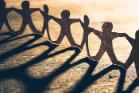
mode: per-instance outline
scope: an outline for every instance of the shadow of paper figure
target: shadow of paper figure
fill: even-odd
[[[11,31],[15,34],[22,34],[25,30],[26,26],[29,25],[30,29],[35,33],[39,33],[40,35],[40,31],[38,31],[33,23],[31,16],[32,13],[36,11],[40,11],[40,9],[38,8],[30,8],[30,4],[29,1],[23,1],[21,5],[22,7],[22,9],[19,9],[13,8],[14,11],[21,15],[22,19],[22,23],[20,28],[19,31],[14,32],[13,30]]]
[[[125,68],[129,69],[128,68],[133,64],[134,61],[136,71],[137,77],[128,88],[125,92],[126,93],[131,93],[136,89],[134,88],[139,87],[139,42],[138,44],[139,38],[139,30],[137,30],[135,34],[135,39],[131,38],[130,36],[126,35],[127,40],[129,41],[132,47],[132,49],[130,55],[125,64]]]
[[[138,87],[139,87],[139,79],[137,77],[132,83],[127,89],[127,90],[124,91],[124,93],[133,93],[134,90]]]
[[[1,37],[3,34],[9,35],[8,36],[8,37],[1,40],[0,41],[0,45],[2,45],[10,42],[24,38],[31,36],[32,36],[36,35],[37,38],[37,35],[38,34],[29,34],[21,36],[18,36],[13,34],[9,32],[5,32],[7,33],[4,33],[0,34]],[[38,35],[38,37],[39,37],[39,36]]]
[[[103,76],[110,72],[110,71],[115,70],[119,70],[120,74],[120,76],[119,80],[121,83],[122,75],[124,78],[125,73],[126,73],[125,69],[124,69],[120,66],[116,65],[112,65],[97,73],[98,74],[93,74],[95,68],[97,64],[97,62],[93,61],[95,62],[90,62],[90,66],[87,70],[85,74],[81,80],[76,84],[78,85],[74,85],[76,86],[70,91],[67,93],[81,93],[85,92],[86,89],[90,86],[94,84],[95,84],[95,82]],[[123,86],[118,86],[117,90],[118,88],[120,92],[117,93],[122,93],[120,89],[122,89]],[[118,83],[120,84],[119,82]]]
[[[71,27],[70,29],[71,24],[75,23],[76,22],[81,22],[80,19],[74,19],[70,18],[70,11],[68,10],[63,10],[61,13],[61,18],[63,19],[57,18],[52,16],[52,19],[58,23],[60,25],[61,29],[60,34],[57,40],[55,41],[53,41],[53,43],[60,44],[64,37],[66,36],[68,40],[72,46],[78,46],[80,45],[76,44],[74,40],[71,32]]]
[[[40,35],[35,34],[33,38],[24,43],[13,49],[11,49],[11,50],[4,53],[0,54],[0,63],[2,63],[9,58],[13,56],[23,52],[27,50],[34,48],[32,47],[27,48],[27,46],[31,44],[40,38]],[[26,35],[29,36],[33,36],[31,35]],[[16,41],[16,38],[15,39]],[[18,38],[17,37],[17,39],[18,39]],[[10,41],[10,40],[9,39],[9,41]],[[11,39],[11,41],[12,41],[12,40]],[[4,44],[4,41],[3,42]],[[5,42],[6,42],[6,41],[5,40]],[[7,42],[8,42],[8,41],[7,40]],[[35,47],[36,47],[36,46],[35,45]]]
[[[131,38],[130,36],[126,35],[127,40],[129,41],[132,47],[132,49],[130,55],[125,64],[125,68],[129,68],[134,61],[136,70],[137,76],[138,79],[139,77],[139,42],[138,44],[139,40],[139,29],[137,32],[136,30],[135,39]]]
[[[11,69],[5,70],[0,71],[1,75],[2,74],[4,75],[0,76],[0,80],[3,80],[5,78],[14,78],[18,80],[22,80],[26,86],[26,90],[25,93],[43,93],[44,89],[58,76],[63,73],[67,70],[76,65],[81,64],[79,63],[83,61],[81,60],[80,62],[76,62],[79,64],[74,64],[72,65],[70,64],[72,60],[74,60],[80,52],[80,50],[76,48],[74,48],[72,47],[61,50],[54,53],[48,54],[53,51],[57,46],[50,44],[52,43],[47,42],[43,43],[50,48],[49,49],[43,52],[43,53],[29,61],[27,63],[17,67]],[[47,59],[58,55],[63,53],[67,51],[75,51],[75,53],[68,59],[67,60],[63,65],[55,70],[47,76],[43,78],[38,79],[34,78],[31,77],[27,75],[26,70],[27,69],[33,65],[39,62]],[[42,43],[41,45],[43,45]],[[84,61],[86,61],[85,59]]]
[[[122,73],[121,73],[117,87],[114,93],[133,93],[134,90],[138,87],[139,87],[139,79],[137,78],[130,84],[126,90],[124,90],[125,80],[126,82],[125,77],[126,79],[126,73],[124,72]]]
[[[4,0],[0,0],[0,30],[1,30],[4,24],[5,23],[9,31],[11,31],[12,30],[9,23],[8,22],[7,16],[9,12],[10,12],[14,9],[12,8],[6,8],[6,4]]]

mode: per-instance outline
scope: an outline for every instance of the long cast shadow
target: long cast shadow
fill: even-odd
[[[33,86],[30,87],[34,89],[35,90],[31,90],[27,89],[30,90],[26,93],[35,93],[33,92],[39,93],[43,93],[44,89],[48,90],[49,87],[48,87],[55,78],[66,71],[70,68],[71,68],[70,64],[69,63],[73,61],[78,55],[80,52],[81,51],[77,48],[69,47],[71,48],[68,48],[58,52],[51,55],[47,55],[50,57],[54,57],[52,56],[57,55],[63,53],[67,51],[75,51],[75,53],[61,66],[51,73],[46,77],[45,77],[41,79],[37,80]]]
[[[129,42],[131,44],[132,48],[131,52],[126,62],[125,63],[124,67],[127,69],[128,69],[134,62],[135,66],[137,77],[127,89],[128,90],[123,91],[126,93],[132,93],[135,89],[135,88],[139,86],[139,78],[138,80],[139,74],[139,61],[138,63],[139,59],[138,57],[139,53],[138,50],[139,52],[139,42],[138,44],[139,38],[139,30],[137,30],[135,34],[135,39],[126,34],[126,38]]]
[[[23,81],[27,86],[27,90],[26,93],[33,93],[37,92],[38,93],[42,93],[46,87],[46,89],[47,89],[49,85],[57,76],[63,73],[72,67],[77,65],[83,62],[87,62],[90,66],[87,72],[82,79],[79,84],[77,84],[73,90],[69,93],[79,93],[83,91],[92,84],[98,79],[107,73],[112,70],[119,69],[119,67],[113,65],[107,68],[95,75],[91,76],[91,74],[94,70],[97,64],[97,62],[90,62],[92,61],[87,58],[84,58],[80,60],[74,64],[70,64],[71,61],[75,59],[78,54],[80,53],[79,49],[73,48],[67,48],[65,49],[52,54],[48,54],[57,47],[56,45],[52,45],[50,42],[46,41],[46,42],[41,43],[31,46],[28,47],[27,45],[24,49],[24,50],[33,49],[31,48],[36,47],[42,45],[46,45],[50,48],[48,50],[44,52],[40,55],[23,65],[16,68],[11,69],[2,71],[0,71],[0,74],[2,74],[2,76],[0,76],[0,80],[2,80],[6,78],[15,78],[15,79]],[[47,59],[55,56],[70,50],[75,50],[75,53],[60,67],[46,77],[41,79],[36,79],[32,78],[27,75],[25,70],[34,64],[39,62],[45,59]],[[123,87],[122,84],[124,84],[124,72],[122,72],[120,76],[119,84],[117,88],[117,92],[115,93],[122,93],[123,91],[122,92]],[[124,70],[119,70],[122,71]],[[34,90],[29,90],[32,89]],[[20,53],[19,51],[18,53]]]
[[[125,73],[121,73],[118,85],[117,84],[117,89],[115,93],[133,93],[134,90],[138,87],[139,87],[139,79],[137,78],[130,84],[126,90],[123,90],[124,85],[125,81],[125,76],[126,74]]]
[[[139,79],[137,78],[131,83],[133,84],[129,85],[130,86],[126,89],[128,90],[126,90],[122,93],[133,93],[134,90],[138,87],[139,87]]]
[[[45,86],[49,85],[50,82],[60,74],[64,72],[67,68],[68,66],[68,70],[71,66],[67,63],[70,63],[79,53],[79,49],[73,48],[68,48],[57,52],[52,54],[49,54],[52,50],[56,48],[57,47],[50,47],[50,48],[39,56],[35,58],[23,65],[19,67],[7,70],[0,71],[0,74],[4,74],[1,76],[0,77],[1,81],[2,80],[6,78],[15,78],[15,79],[23,81],[27,87],[28,87],[26,92],[24,93],[42,93],[42,92],[45,87]],[[37,63],[45,59],[50,58],[59,54],[63,53],[67,51],[72,51],[70,50],[75,50],[75,53],[67,60],[65,64],[58,69],[53,72],[45,78],[41,79],[34,79],[30,77],[27,75],[25,70],[29,67],[36,63]],[[48,45],[50,44],[49,42]],[[29,89],[34,89],[32,90]],[[86,60],[85,58],[84,60]]]
[[[12,38],[16,37],[18,35],[14,35],[9,32],[5,32],[7,33],[1,33],[0,36],[8,36],[8,37],[3,39],[0,41],[0,45],[4,43],[7,43],[5,42]]]
[[[0,32],[0,36],[7,35],[14,35],[12,33],[8,32],[2,32],[1,34]]]
[[[27,46],[31,44],[40,38],[40,36],[34,35],[36,36],[32,39],[17,47],[11,50],[0,55],[0,63],[1,63],[7,59],[15,55],[25,51],[26,50],[34,48],[32,47],[27,48]]]
[[[32,78],[27,75],[25,70],[30,66],[44,59],[45,58],[44,55],[48,56],[46,55],[51,52],[51,51],[57,47],[57,46],[50,44],[52,43],[46,42],[45,41],[45,45],[48,45],[49,47],[49,49],[48,50],[44,52],[44,54],[37,57],[28,62],[26,62],[28,63],[21,66],[14,68],[6,70],[2,70],[0,71],[1,77],[0,75],[0,80],[3,80],[7,78],[8,80],[8,78],[12,78],[23,81],[23,82],[29,86],[29,87],[32,86],[33,86],[34,82]],[[31,93],[33,92],[28,92]],[[30,88],[29,89],[30,91]]]
[[[24,38],[31,36],[34,36],[36,34],[30,34],[22,36],[19,36],[11,34],[10,33],[9,37],[5,38],[1,40],[0,41],[0,45],[2,45],[10,42]]]
[[[18,76],[19,73],[19,77],[21,72],[28,68],[29,66],[33,65],[33,64],[43,60],[44,59],[44,55],[47,56],[49,52],[50,53],[54,49],[55,49],[57,46],[54,45],[54,46],[50,43],[49,42],[45,42],[45,45],[48,45],[49,46],[49,49],[42,54],[32,59],[33,59],[27,62],[26,62],[26,64],[23,64],[24,65],[18,66],[19,67],[11,68],[12,69],[2,70],[0,71],[0,73],[3,73],[3,75],[2,76],[0,76],[0,79],[4,79],[5,77],[16,77],[16,75]],[[18,73],[18,72],[20,72]],[[11,74],[11,75],[10,75]],[[22,76],[22,75],[21,76]]]
[[[91,62],[88,58],[84,58],[80,60],[74,64],[70,64],[71,61],[76,58],[76,56],[81,52],[78,49],[74,48],[67,48],[65,49],[52,54],[49,54],[52,50],[56,48],[58,46],[53,45],[49,42],[45,42],[31,46],[25,48],[27,51],[27,49],[31,49],[32,47],[36,47],[41,45],[44,44],[49,46],[49,49],[30,61],[23,65],[13,69],[1,71],[0,72],[2,75],[0,78],[1,80],[7,78],[15,78],[19,80],[21,79],[27,86],[28,89],[27,89],[26,93],[33,93],[37,92],[38,93],[42,93],[45,88],[49,88],[47,86],[59,75],[63,73],[72,67],[77,65],[81,63],[82,62],[87,62],[90,66],[87,72],[84,76],[79,85],[76,85],[75,89],[69,93],[79,93],[81,92],[87,87],[91,84],[93,84],[89,82],[94,82],[102,76],[107,73],[113,69],[117,69],[117,67],[113,66],[113,65],[107,68],[99,73],[95,75],[91,76],[91,74],[96,66],[97,64],[97,62]],[[65,52],[69,50],[75,50],[75,54],[74,54],[60,67],[46,77],[42,79],[34,79],[28,76],[25,71],[26,69],[34,64],[39,62],[45,59],[47,59],[57,55]],[[120,87],[118,87],[118,90],[120,91],[123,89]],[[35,90],[30,90],[30,89],[34,89]],[[91,78],[95,77],[94,78],[94,79]],[[81,86],[84,85],[86,86]],[[86,81],[87,79],[87,83]],[[118,91],[117,93],[119,93]],[[82,90],[79,90],[80,89]]]
[[[120,76],[119,79],[117,86],[117,88],[116,88],[114,93],[124,93],[124,90],[123,90],[125,82],[126,72],[121,70]],[[126,91],[126,93],[127,93],[127,92]]]
[[[67,93],[81,93],[87,89],[90,85],[94,84],[96,80],[97,80],[108,73],[109,72],[113,70],[119,70],[121,74],[122,73],[125,73],[124,68],[123,70],[120,66],[114,65],[112,65],[103,70],[98,73],[94,75],[92,75],[92,73],[94,69],[94,67],[92,67],[91,64],[87,71],[85,75],[84,76],[76,86],[69,92]],[[118,87],[119,91],[120,91],[121,87]],[[122,92],[117,92],[117,93],[121,93]]]

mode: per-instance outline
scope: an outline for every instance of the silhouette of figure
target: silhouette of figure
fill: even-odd
[[[102,28],[103,32],[98,31],[96,30],[92,30],[94,34],[98,36],[100,38],[101,42],[100,48],[97,54],[95,55],[97,56],[92,57],[92,58],[98,61],[99,61],[101,57],[102,57],[105,52],[107,52],[112,62],[112,63],[117,64],[123,66],[123,63],[119,62],[116,57],[114,53],[113,47],[112,40],[118,37],[124,37],[125,35],[125,33],[120,33],[112,32],[113,26],[114,25],[110,22],[105,22],[102,26]],[[90,55],[89,56],[91,57]]]
[[[4,0],[0,0],[0,30],[1,30],[4,24],[5,23],[9,31],[10,30],[11,32],[11,28],[8,22],[7,15],[8,13],[12,11],[13,8],[6,8],[6,4]]]
[[[64,37],[65,36],[66,36],[72,46],[78,46],[79,48],[79,45],[75,43],[75,42],[72,36],[71,31],[71,27],[70,29],[71,24],[75,23],[76,22],[81,22],[81,20],[79,19],[73,19],[69,18],[70,16],[70,11],[68,10],[63,10],[61,13],[61,15],[62,19],[58,18],[52,16],[52,19],[58,23],[61,27],[61,31],[59,36],[57,40],[55,41],[53,41],[53,43],[60,44]]]
[[[129,41],[132,47],[131,53],[125,64],[125,68],[129,68],[132,63],[135,62],[135,66],[138,79],[139,79],[139,30],[137,30],[135,35],[135,39],[131,38],[130,36],[126,35],[127,40]]]
[[[18,34],[22,34],[24,31],[27,25],[29,25],[29,26],[34,33],[40,33],[35,27],[32,21],[31,14],[36,11],[40,11],[40,9],[38,8],[30,8],[30,4],[29,1],[23,1],[21,5],[22,7],[22,9],[18,9],[14,8],[13,10],[18,13],[22,16],[22,25],[19,31],[15,33]]]
[[[82,41],[80,47],[82,50],[84,46],[86,43],[87,53],[88,57],[91,57],[88,55],[90,55],[88,43],[88,37],[91,32],[94,32],[91,30],[95,30],[93,28],[89,27],[89,25],[90,21],[88,16],[86,15],[84,15],[84,24],[82,21],[81,23],[84,33],[83,31],[83,36]]]
[[[43,26],[42,30],[42,34],[46,33],[45,32],[45,30],[47,30],[48,38],[51,42],[52,41],[50,37],[49,28],[49,24],[47,23],[51,20],[51,16],[48,15],[49,11],[49,9],[47,5],[45,5],[43,6],[44,10],[43,12],[41,9],[41,13],[44,18]]]

